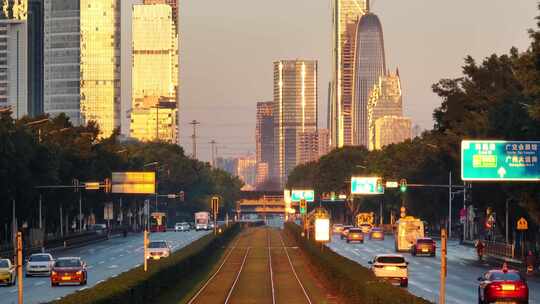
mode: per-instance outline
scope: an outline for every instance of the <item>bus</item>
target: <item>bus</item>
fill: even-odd
[[[150,232],[166,232],[166,214],[163,212],[152,212],[150,218]]]
[[[394,233],[395,239],[395,249],[397,252],[404,251],[410,251],[411,247],[415,243],[416,239],[424,237],[424,224],[422,220],[415,218],[411,216],[405,216],[397,221],[395,224],[395,229]]]

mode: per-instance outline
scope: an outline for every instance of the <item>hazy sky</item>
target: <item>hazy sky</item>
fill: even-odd
[[[280,59],[315,59],[319,61],[319,127],[326,127],[327,89],[331,76],[331,0],[181,0],[181,30],[181,143],[189,155],[192,150],[190,121],[195,119],[201,122],[198,131],[198,158],[205,160],[211,159],[210,139],[218,142],[218,155],[226,157],[255,152],[255,116],[256,102],[273,100],[273,82],[272,61]],[[372,9],[380,18],[383,26],[387,64],[392,69],[399,66],[403,89],[405,113],[424,129],[433,127],[432,112],[442,102],[431,90],[431,85],[440,79],[460,76],[463,59],[468,54],[479,60],[493,53],[502,54],[514,46],[522,50],[529,46],[528,29],[535,26],[534,17],[538,15],[536,0],[372,0]]]

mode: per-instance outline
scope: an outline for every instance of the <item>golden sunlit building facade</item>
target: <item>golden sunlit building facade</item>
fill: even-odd
[[[356,31],[359,18],[367,11],[366,0],[333,0],[333,68],[332,93],[331,104],[329,108],[330,112],[329,127],[331,136],[330,143],[333,147],[340,147],[353,144],[353,114],[354,64],[356,48]]]
[[[134,5],[132,26],[133,42],[132,96],[133,100],[131,115],[132,126],[130,136],[141,141],[158,140],[174,143],[178,143],[177,130],[178,62],[178,39],[172,5],[167,4],[145,4],[141,5]],[[144,117],[154,123],[148,123],[149,130],[143,131]],[[166,130],[155,131],[156,124]],[[150,100],[161,100],[158,102],[147,102]],[[164,117],[172,115],[170,120]]]
[[[275,143],[274,148],[274,166],[277,171],[275,175],[279,180],[281,185],[284,185],[289,174],[298,164],[299,158],[297,146],[300,142],[300,134],[308,132],[316,132],[317,128],[317,83],[318,63],[314,60],[298,60],[283,60],[274,62],[274,139]]]
[[[120,8],[120,0],[80,0],[80,87],[81,119],[84,124],[93,121],[97,122],[100,128],[102,137],[110,136],[116,128],[120,126]]]

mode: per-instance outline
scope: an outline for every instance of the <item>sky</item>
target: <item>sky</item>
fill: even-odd
[[[194,119],[201,123],[197,129],[197,157],[208,162],[211,158],[211,139],[217,142],[218,156],[231,157],[255,153],[255,132],[256,102],[273,100],[273,61],[284,59],[313,59],[319,61],[318,100],[319,128],[326,128],[327,89],[331,76],[331,49],[332,45],[331,0],[180,0],[181,53],[180,104],[180,120],[181,144],[190,156],[192,152],[192,128],[188,123]],[[431,85],[443,78],[460,77],[464,59],[468,54],[479,61],[494,53],[505,54],[513,46],[523,51],[531,44],[526,30],[536,27],[534,17],[540,14],[535,0],[407,0],[372,0],[372,11],[379,16],[383,27],[387,66],[393,70],[399,66],[403,90],[404,113],[423,129],[433,128],[432,112],[442,102],[431,90]]]

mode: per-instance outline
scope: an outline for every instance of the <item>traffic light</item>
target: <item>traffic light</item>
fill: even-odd
[[[179,200],[182,202],[186,201],[185,200],[185,193],[184,191],[180,191],[179,194]]]
[[[470,183],[466,183],[464,188],[465,202],[471,202],[472,200],[472,184]]]
[[[400,191],[402,192],[406,192],[407,190],[407,180],[405,179],[400,179]]]
[[[301,199],[303,200],[300,200],[299,205],[301,215],[302,214],[306,214],[307,212],[307,203],[305,199]]]
[[[378,180],[377,178],[376,184],[376,188],[378,193],[383,193],[384,191],[383,185],[383,181],[380,177]]]
[[[104,192],[106,193],[110,193],[112,189],[112,184],[110,179],[108,178],[107,177],[104,181]]]

